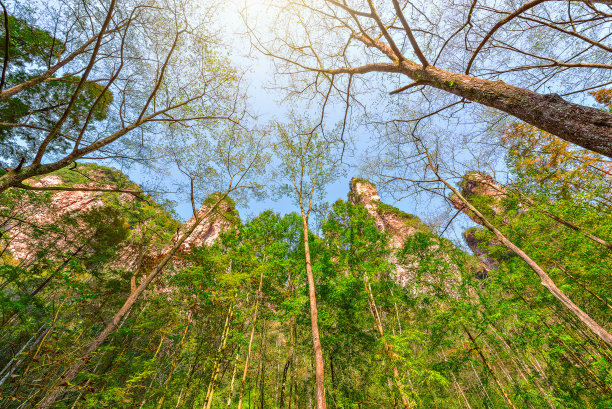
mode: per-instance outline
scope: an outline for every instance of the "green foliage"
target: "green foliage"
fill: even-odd
[[[64,50],[64,46],[61,41],[53,37],[48,31],[38,29],[23,19],[8,15],[9,33],[9,61],[19,67],[24,67],[28,64],[54,62]],[[6,34],[3,29],[0,35],[0,43],[5,44]],[[0,57],[3,61],[5,57],[5,49],[1,46],[0,53]]]
[[[379,230],[365,207],[339,200],[332,205],[317,235],[304,236],[302,215],[291,213],[283,216],[267,210],[249,221],[241,221],[230,198],[225,198],[221,215],[234,224],[212,246],[197,248],[174,259],[165,274],[121,322],[118,329],[89,360],[58,403],[58,407],[110,408],[204,407],[207,391],[213,388],[212,407],[236,408],[250,344],[242,408],[280,407],[281,395],[285,407],[305,408],[312,404],[314,379],[304,243],[308,239],[315,281],[326,374],[326,395],[331,408],[399,408],[402,396],[419,408],[504,408],[510,399],[515,407],[604,408],[610,406],[612,369],[607,350],[583,329],[543,288],[525,264],[502,247],[487,230],[475,228],[470,232],[499,266],[483,275],[481,262],[425,228],[418,219],[381,204],[378,211],[396,217],[410,228],[399,250],[389,248],[390,233]],[[15,369],[1,386],[1,406],[15,409],[27,401],[37,402],[104,326],[131,293],[132,280],[138,283],[168,246],[179,225],[155,204],[110,193],[99,194],[104,206],[59,217],[50,226],[40,223],[28,230],[38,249],[28,262],[16,260],[5,250],[0,267],[0,361],[2,367],[12,362]],[[528,208],[512,197],[496,200],[475,196],[472,203],[487,215],[512,241],[537,258],[561,288],[595,319],[605,322],[610,298],[609,280],[602,279],[610,263],[609,251],[537,210],[546,209],[602,237],[612,236],[610,214],[577,201],[557,199]],[[5,225],[15,229],[16,218],[51,207],[52,194],[8,191],[0,208]],[[89,183],[134,187],[121,173],[92,163],[57,172],[65,186]],[[209,206],[221,198],[217,193],[204,202]]]
[[[48,130],[52,129],[65,110],[81,78],[75,75],[65,75],[59,78],[51,78],[42,83],[25,89],[15,96],[0,102],[0,122],[6,124],[16,124],[27,118],[29,123],[36,122],[38,128],[20,127],[9,125],[0,125],[0,152],[8,162],[19,162],[21,157],[30,158]],[[54,37],[50,32],[36,28],[27,21],[9,15],[9,67],[7,71],[5,89],[29,80],[38,75],[50,65],[55,63],[65,48],[61,41]],[[96,82],[85,81],[82,89],[69,113],[63,129],[66,132],[80,128],[91,111],[91,116],[94,121],[106,120],[109,108],[113,101],[112,93]],[[57,136],[50,144],[49,151],[53,153],[63,153],[71,144],[63,138]],[[0,49],[0,55],[4,61],[4,45]],[[5,33],[0,36],[0,44],[4,44]]]

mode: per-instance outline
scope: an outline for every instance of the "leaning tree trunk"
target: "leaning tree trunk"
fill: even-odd
[[[556,94],[540,94],[527,89],[507,84],[502,81],[492,81],[441,69],[430,65],[425,67],[405,59],[399,60],[390,46],[378,40],[358,35],[353,36],[365,45],[378,49],[394,62],[390,63],[372,63],[361,66],[318,70],[332,74],[347,74],[351,75],[378,72],[402,74],[414,81],[414,85],[430,86],[456,95],[467,100],[498,109],[567,141],[612,158],[612,114],[605,111],[568,102]]]
[[[537,274],[540,279],[542,285],[556,298],[576,317],[586,325],[596,336],[610,347],[612,347],[612,335],[569,299],[556,285],[547,273],[520,248],[509,240],[477,209],[454,187],[442,177],[438,173],[428,154],[429,162],[430,167],[442,183],[451,190],[467,209],[475,215],[481,221],[483,226],[490,230],[503,245],[526,262],[531,269]]]
[[[317,409],[326,409],[324,378],[324,365],[322,349],[319,332],[318,323],[318,315],[315,284],[312,270],[311,259],[308,236],[309,232],[308,223],[305,214],[302,212],[304,239],[304,244],[306,267],[307,276],[308,280],[311,326],[315,360],[316,390],[316,395]]]
[[[206,213],[199,218],[196,218],[192,226],[186,230],[155,268],[148,277],[144,279],[135,291],[131,293],[122,306],[102,331],[89,345],[81,356],[63,376],[61,381],[65,384],[70,384],[80,372],[88,360],[92,353],[96,351],[115,330],[119,323],[131,309],[141,295],[153,280],[159,276],[163,269],[174,256],[177,251],[183,243],[193,232],[199,224],[209,216],[227,196],[227,191]],[[64,391],[64,387],[54,386],[50,391],[39,403],[37,407],[41,409],[47,409],[51,407],[57,399]]]

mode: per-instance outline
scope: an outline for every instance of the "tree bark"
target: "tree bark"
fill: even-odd
[[[221,337],[221,340],[217,352],[217,356],[214,363],[204,403],[203,409],[211,409],[213,397],[216,386],[221,365],[221,361],[223,357],[227,342],[233,309],[234,305],[232,300],[231,302],[225,322]]]
[[[262,290],[264,269],[263,268],[260,274],[260,278],[258,290],[256,303],[254,309],[252,321],[252,325],[248,348],[241,383],[240,393],[239,394],[238,409],[242,409],[243,398],[250,359],[251,354],[252,350],[252,345],[255,331],[255,327],[258,314],[259,303],[261,299],[262,295]]]
[[[192,225],[180,238],[168,252],[151,273],[148,277],[144,278],[141,283],[135,291],[131,293],[122,306],[102,331],[89,345],[81,356],[63,376],[62,381],[66,384],[72,382],[89,359],[92,353],[96,351],[115,330],[121,321],[131,309],[141,295],[155,278],[161,273],[164,268],[173,257],[185,240],[189,237],[199,224],[209,216],[227,196],[227,193],[220,199],[204,214],[200,218],[196,218]],[[56,386],[40,401],[37,407],[41,409],[49,409],[64,391],[64,387]]]
[[[463,326],[464,331],[465,331],[474,347],[474,348],[480,357],[483,363],[487,370],[493,378],[501,393],[504,398],[508,404],[512,409],[517,409],[516,407],[510,399],[506,392],[499,381],[497,377],[488,363],[482,351],[476,342],[472,335],[467,328],[468,327]]]
[[[612,347],[612,336],[606,330],[575,304],[558,288],[554,282],[544,270],[521,249],[509,240],[477,209],[455,188],[439,175],[428,153],[428,158],[430,167],[442,183],[451,190],[462,203],[466,207],[481,221],[483,226],[490,230],[503,245],[510,250],[528,264],[528,265],[539,277],[542,285],[556,298],[576,317],[586,325],[596,336],[610,347]]]
[[[304,243],[306,270],[308,280],[310,309],[311,327],[315,359],[316,393],[316,397],[317,409],[326,409],[324,378],[324,365],[322,349],[319,332],[318,323],[318,312],[317,305],[315,283],[311,263],[311,257],[308,238],[309,230],[306,216],[302,210],[303,229],[304,235]]]
[[[376,48],[394,62],[390,63],[372,63],[361,66],[332,69],[311,69],[315,71],[324,72],[335,75],[340,74],[364,74],[370,72],[396,73],[405,75],[420,85],[430,86],[456,95],[467,100],[498,109],[569,142],[612,158],[612,114],[605,111],[568,102],[556,94],[540,94],[527,89],[507,84],[502,81],[492,81],[437,68],[431,65],[426,67],[404,59],[399,61],[394,51],[386,43],[357,35],[353,36],[367,46]]]

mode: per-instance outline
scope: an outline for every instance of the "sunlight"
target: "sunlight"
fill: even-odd
[[[244,25],[244,18],[247,18],[251,26],[265,27],[267,28],[270,23],[273,12],[270,2],[266,0],[231,0],[226,3],[222,12],[221,20],[225,29],[236,34],[245,32],[247,28]]]

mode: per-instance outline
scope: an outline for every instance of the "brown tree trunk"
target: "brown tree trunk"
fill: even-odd
[[[308,238],[309,230],[306,215],[302,212],[304,239],[304,243],[306,270],[308,280],[310,311],[312,337],[314,350],[315,360],[316,392],[316,399],[317,409],[326,409],[324,377],[324,363],[318,325],[318,315],[315,283],[311,263],[311,257]]]
[[[231,302],[225,322],[221,337],[221,340],[217,352],[217,356],[214,363],[203,407],[203,409],[211,409],[213,397],[218,379],[221,364],[226,346],[234,305],[232,300]]]
[[[506,392],[499,381],[497,377],[488,363],[482,351],[476,342],[472,335],[467,328],[468,327],[463,326],[464,331],[465,331],[474,347],[474,348],[480,357],[484,365],[491,376],[492,376],[502,395],[508,404],[512,409],[517,409],[516,407],[510,399]]]
[[[384,337],[384,331],[378,310],[372,293],[367,274],[363,273],[364,281],[364,286],[367,294],[371,312],[373,317],[374,317],[379,334],[382,340]],[[409,401],[409,400],[405,395],[397,366],[393,363],[393,379],[404,409],[409,409],[415,407],[414,403]],[[385,344],[385,352],[392,364],[395,359],[392,349],[392,345]]]
[[[546,272],[520,248],[511,242],[477,209],[454,187],[439,175],[428,152],[427,154],[430,167],[442,183],[451,190],[462,203],[466,207],[481,221],[483,226],[490,230],[502,244],[527,263],[530,268],[537,274],[540,279],[542,285],[556,298],[576,317],[586,325],[596,336],[610,347],[612,347],[612,336],[606,330],[575,304],[560,290]]]
[[[89,345],[81,356],[63,376],[61,381],[65,384],[68,384],[74,380],[88,360],[92,353],[96,351],[115,330],[117,326],[131,309],[141,295],[149,285],[162,271],[185,240],[189,237],[199,224],[209,216],[227,196],[227,192],[223,197],[216,202],[206,213],[199,218],[196,218],[193,224],[185,232],[148,276],[142,280],[136,291],[132,292],[123,305],[102,331]],[[49,409],[63,392],[64,388],[60,386],[56,386],[40,401],[37,407],[41,409]]]
[[[390,63],[373,63],[357,67],[321,70],[330,74],[364,74],[370,72],[380,72],[404,74],[420,85],[430,86],[456,95],[467,100],[498,109],[567,141],[612,158],[612,114],[605,111],[568,102],[556,94],[539,94],[530,90],[507,84],[502,81],[492,81],[437,68],[430,65],[426,67],[404,59],[398,61],[396,54],[388,45],[380,41],[358,35],[353,36],[367,46],[377,48],[394,62]]]
[[[252,325],[247,354],[243,371],[238,403],[238,409],[242,409],[243,398],[250,359],[252,350],[252,346],[255,330],[256,322],[258,314],[259,303],[261,299],[262,295],[262,289],[264,272],[263,268],[260,274],[260,279],[259,283],[256,303],[254,309],[252,321]]]

